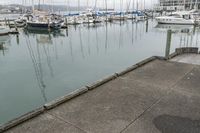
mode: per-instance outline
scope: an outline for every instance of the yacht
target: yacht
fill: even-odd
[[[127,15],[126,13],[127,19],[132,19],[130,20],[135,19],[136,19],[136,15],[132,13],[128,13]]]
[[[95,14],[94,16],[93,10],[89,9],[85,12],[82,12],[80,15],[80,16],[83,20],[83,23],[94,23],[95,19]]]
[[[138,21],[145,21],[146,19],[146,18],[145,14],[141,11],[134,11],[133,13],[135,14],[137,22]]]
[[[136,18],[137,21],[145,21],[146,19],[144,15],[137,15]]]
[[[175,12],[167,16],[156,17],[156,21],[160,24],[172,24],[187,25],[193,25],[195,24],[195,20],[190,12],[186,11],[178,11],[180,12]]]
[[[84,23],[83,22],[83,20],[78,16],[71,16],[67,18],[67,25],[76,25]]]
[[[124,12],[120,12],[118,13],[114,13],[112,19],[112,20],[117,21],[124,21],[128,19],[128,18],[125,14]]]

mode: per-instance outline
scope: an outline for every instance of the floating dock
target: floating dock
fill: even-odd
[[[114,74],[91,85],[89,85],[49,103],[33,111],[4,125],[0,128],[1,132],[14,133],[44,133],[48,132],[53,133],[165,133],[181,133],[185,132],[192,133],[200,133],[200,82],[200,56],[197,48],[185,48],[183,49],[179,49],[167,58],[163,57],[151,57],[130,67],[123,71]]]

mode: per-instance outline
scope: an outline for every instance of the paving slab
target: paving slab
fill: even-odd
[[[104,85],[71,101],[60,106],[50,111],[49,113],[56,116],[68,121],[74,124],[88,132],[95,133],[114,133],[119,132],[122,130],[140,115],[166,93],[159,88],[158,88],[135,81],[135,82],[120,79],[116,79]]]
[[[200,96],[184,94],[176,91],[172,91],[169,95],[165,96],[165,97],[142,116],[125,130],[123,133],[200,133]]]
[[[152,85],[157,86],[163,89],[168,89],[170,88],[177,82],[182,78],[190,71],[193,69],[193,65],[184,64],[184,63],[171,62],[159,60],[155,60],[142,67],[139,68],[121,77],[127,80],[139,81],[142,82],[147,83]]]
[[[177,56],[171,59],[170,61],[180,62],[185,63],[197,65],[200,65],[200,54],[183,54],[178,56]]]
[[[174,88],[175,89],[180,91],[184,91],[188,93],[192,93],[198,95],[200,95],[200,66],[195,66],[193,70],[186,75],[183,79],[178,82]]]
[[[58,119],[53,116],[46,113],[35,118],[30,120],[25,123],[18,126],[6,132],[7,133],[86,133],[80,129],[79,129],[68,123],[62,121]]]

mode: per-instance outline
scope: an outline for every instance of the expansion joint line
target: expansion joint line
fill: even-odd
[[[79,127],[74,124],[67,121],[59,117],[57,117],[57,116],[50,113],[46,112],[48,114],[63,122],[67,124],[69,124],[74,127],[84,132],[85,133],[86,133],[88,132],[83,129]]]
[[[164,97],[161,97],[157,100],[146,109],[136,118],[129,123],[122,131],[119,132],[122,133],[128,128],[128,127],[134,123],[142,116],[148,111],[152,109],[151,108],[161,101],[161,99]]]

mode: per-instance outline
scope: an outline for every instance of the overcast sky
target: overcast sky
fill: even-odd
[[[107,0],[108,6],[108,8],[114,8],[112,7],[118,8],[121,6],[119,5],[123,5],[123,8],[127,7],[127,4],[132,5],[132,2],[135,1],[135,4],[137,0]],[[78,0],[40,0],[42,4],[44,2],[46,4],[52,4],[52,3],[56,5],[56,4],[59,5],[67,5],[68,3],[72,6],[76,6],[78,2]],[[88,6],[93,6],[95,5],[95,1],[97,1],[97,7],[105,7],[105,0],[80,0],[80,4],[81,6],[85,6],[90,5]],[[21,3],[28,5],[30,5],[32,0],[0,0],[0,4],[23,4]],[[145,1],[145,7],[149,7],[157,2],[159,0],[142,0],[138,0],[139,4],[139,7],[144,7],[144,1]],[[34,3],[37,4],[39,0],[34,0]],[[120,4],[121,3],[122,3],[124,4]]]

